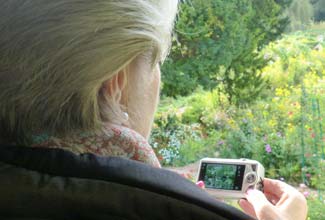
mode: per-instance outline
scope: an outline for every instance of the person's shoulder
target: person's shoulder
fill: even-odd
[[[105,132],[107,137],[109,137],[111,141],[118,145],[126,151],[130,152],[130,159],[140,161],[151,165],[157,167],[161,167],[158,159],[147,139],[140,134],[134,130],[128,127],[120,125],[110,124],[105,126],[104,132]]]
[[[122,125],[112,124],[108,124],[104,126],[104,132],[107,137],[112,138],[118,138],[122,139],[129,140],[134,144],[135,143],[140,142],[144,144],[148,144],[148,141],[140,134],[134,130],[128,127]]]

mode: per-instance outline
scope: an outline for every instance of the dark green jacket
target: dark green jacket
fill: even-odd
[[[0,146],[0,219],[23,220],[48,220],[52,219],[69,220],[77,219],[102,220],[184,220],[221,220],[225,219],[242,220],[252,219],[236,209],[217,201],[191,182],[172,172],[162,169],[153,168],[142,163],[125,159],[113,157],[101,157],[90,154],[77,155],[60,149],[48,149],[11,146]]]

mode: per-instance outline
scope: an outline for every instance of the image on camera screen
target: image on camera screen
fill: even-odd
[[[242,186],[242,181],[245,168],[246,167],[242,165],[224,164],[205,164],[205,174],[203,178],[204,183],[205,181],[205,186],[208,188],[227,190],[241,190]]]

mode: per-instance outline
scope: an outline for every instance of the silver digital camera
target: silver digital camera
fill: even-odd
[[[256,189],[263,191],[263,180],[265,171],[263,166],[258,161],[246,159],[225,159],[209,158],[205,158],[200,161],[200,164],[198,174],[197,181],[203,181],[205,185],[205,188],[209,193],[218,198],[229,199],[234,199],[245,198],[245,194],[247,190],[251,188]]]

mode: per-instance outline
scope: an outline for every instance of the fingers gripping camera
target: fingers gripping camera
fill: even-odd
[[[227,159],[207,158],[203,158],[200,163],[197,181],[204,181],[206,189],[209,193],[218,198],[226,198],[235,199],[244,198],[247,190],[251,188],[258,189],[263,191],[264,167],[258,161],[246,159]]]

